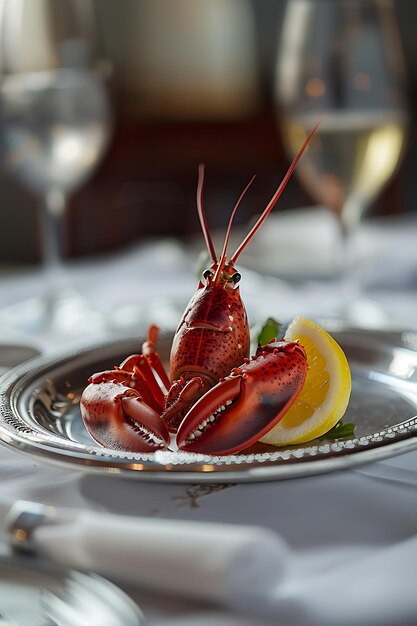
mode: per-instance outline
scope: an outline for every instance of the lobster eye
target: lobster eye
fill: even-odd
[[[211,269],[205,269],[203,273],[203,277],[206,281],[215,274],[213,272]]]
[[[237,272],[228,278],[226,287],[229,289],[235,289],[241,278],[241,277],[240,273]]]

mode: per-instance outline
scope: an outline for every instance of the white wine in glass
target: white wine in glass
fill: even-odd
[[[347,239],[360,221],[364,213],[396,171],[404,150],[408,115],[405,88],[405,72],[401,41],[393,3],[389,0],[289,0],[284,20],[276,70],[275,91],[278,121],[289,157],[294,155],[310,130],[319,121],[320,126],[298,166],[297,173],[302,183],[314,199],[335,212],[339,221],[345,249]]]
[[[337,214],[343,229],[348,231],[359,223],[361,217],[368,205],[379,193],[397,169],[405,144],[406,115],[401,111],[381,111],[370,112],[350,111],[345,112],[323,113],[318,133],[311,142],[309,151],[304,158],[304,163],[299,166],[299,177],[305,187],[312,195]],[[308,114],[290,118],[283,132],[289,152],[296,154],[297,146],[301,145],[317,120],[316,115]]]

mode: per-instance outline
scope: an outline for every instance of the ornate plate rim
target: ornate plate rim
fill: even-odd
[[[34,422],[32,427],[18,412],[15,401],[28,385],[60,367],[88,359],[99,352],[113,354],[130,350],[139,341],[134,338],[120,338],[95,344],[61,354],[38,357],[12,369],[0,378],[0,441],[19,451],[35,455],[45,460],[62,466],[123,475],[146,481],[199,483],[250,482],[292,478],[348,468],[385,458],[417,448],[417,415],[400,423],[366,436],[332,442],[325,442],[309,446],[285,448],[270,452],[231,455],[226,457],[179,452],[163,451],[147,454],[142,454],[117,451],[72,441],[54,434]],[[417,333],[413,331],[373,331],[356,329],[343,329],[343,334],[356,333],[373,340],[385,341],[389,338],[392,346],[409,349],[417,354]],[[403,339],[412,335],[414,345],[407,345]],[[410,382],[417,397],[417,386]]]

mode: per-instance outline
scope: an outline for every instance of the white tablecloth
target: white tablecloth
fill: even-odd
[[[140,604],[152,626],[253,626],[261,624],[320,626],[335,624],[370,626],[417,624],[417,596],[415,589],[417,570],[417,451],[347,471],[278,482],[216,486],[143,483],[118,477],[101,476],[69,468],[56,468],[27,455],[0,447],[0,498],[9,497],[92,510],[160,518],[260,525],[277,532],[288,548],[288,562],[284,580],[268,589],[268,597],[257,603],[254,597],[239,599],[239,606],[211,606],[131,587],[126,591]],[[165,241],[135,248],[110,259],[79,263],[71,268],[71,279],[83,295],[106,314],[106,323],[80,327],[75,335],[61,330],[21,334],[0,329],[0,342],[28,342],[46,352],[56,352],[75,345],[126,334],[142,333],[147,323],[152,320],[170,329],[175,326],[181,309],[195,289],[196,282],[190,258],[177,243]],[[372,327],[381,323],[392,328],[417,329],[417,258],[414,241],[417,224],[414,219],[404,224],[400,221],[368,225],[361,234],[363,249],[377,251],[367,265],[367,297],[362,304],[372,313],[363,321]],[[340,302],[339,286],[327,280],[284,282],[277,278],[261,279],[254,271],[243,271],[242,291],[252,320],[260,321],[270,314],[286,321],[296,314],[319,318],[333,315]],[[44,288],[41,276],[36,273],[3,277],[0,281],[0,308],[36,294]],[[388,271],[377,271],[382,258]],[[290,218],[285,224],[290,234],[293,223]]]

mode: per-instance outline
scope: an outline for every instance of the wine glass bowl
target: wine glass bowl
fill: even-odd
[[[2,70],[0,81],[0,149],[4,168],[23,186],[41,199],[40,228],[44,272],[42,304],[36,303],[36,314],[39,324],[34,324],[30,310],[34,301],[19,304],[19,316],[13,311],[2,311],[1,319],[18,326],[39,330],[54,329],[75,331],[83,326],[80,319],[82,313],[97,325],[97,315],[91,316],[91,307],[75,290],[63,265],[61,255],[61,243],[63,236],[63,222],[68,196],[82,185],[96,169],[108,146],[112,129],[112,114],[108,89],[108,66],[98,55],[97,41],[95,37],[93,3],[88,0],[3,0],[0,6],[0,63]]]
[[[55,71],[17,74],[5,77],[1,86],[0,124],[2,129],[0,143],[5,165],[12,175],[26,187],[41,194],[50,189],[57,189],[69,194],[81,185],[96,167],[107,145],[109,138],[110,114],[108,101],[102,81],[91,70],[67,68]]]
[[[300,180],[312,197],[335,212],[345,235],[358,225],[361,217],[395,172],[404,150],[407,124],[407,109],[404,61],[394,5],[388,0],[290,0],[287,7],[276,69],[275,94],[280,125],[286,149],[292,157],[311,128],[319,121],[321,125],[297,170]]]

